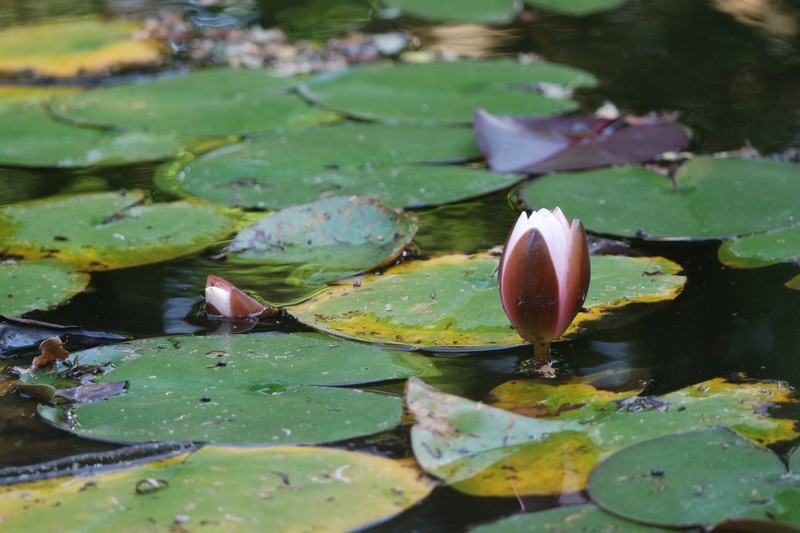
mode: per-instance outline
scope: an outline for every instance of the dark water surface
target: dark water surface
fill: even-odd
[[[696,136],[691,150],[702,153],[736,149],[748,143],[768,154],[800,144],[800,60],[798,45],[800,2],[774,2],[772,27],[752,17],[719,12],[712,2],[700,0],[635,1],[616,11],[580,19],[535,13],[527,21],[500,28],[463,27],[457,40],[437,26],[409,20],[370,22],[362,1],[262,1],[260,9],[241,16],[259,18],[266,25],[282,25],[293,37],[320,39],[341,35],[347,28],[400,29],[413,33],[424,47],[469,49],[484,55],[531,53],[590,71],[600,79],[600,87],[579,96],[588,112],[608,99],[627,112],[677,111]],[[718,244],[633,244],[637,251],[650,255],[662,255],[682,264],[689,281],[682,296],[633,323],[555,347],[564,360],[564,375],[586,376],[608,371],[601,385],[619,389],[645,381],[653,393],[662,393],[713,377],[743,372],[754,378],[785,380],[800,387],[800,293],[782,285],[799,271],[794,264],[751,270],[734,270],[722,267],[715,257]],[[35,319],[105,329],[136,337],[213,331],[216,326],[199,315],[209,258],[193,256],[162,264],[92,275],[92,290],[53,311],[31,314]],[[445,252],[471,252],[502,244],[517,213],[506,192],[470,202],[420,211],[421,228],[416,242],[422,256]],[[0,398],[0,466],[30,464],[78,453],[113,447],[70,437],[37,421],[33,402],[8,394]],[[381,530],[457,530],[519,511],[521,504],[530,511],[559,504],[557,499],[508,499],[474,498],[443,488],[412,510],[380,526]],[[152,189],[152,166],[71,172],[0,169],[0,204],[67,191],[130,188]],[[490,388],[518,376],[518,362],[531,355],[526,349],[446,358],[432,354],[444,374],[431,384],[477,400],[485,399]],[[407,430],[401,428],[384,440],[365,439],[344,445],[357,449],[377,449],[393,455],[407,454]],[[27,15],[17,4],[0,4],[0,24],[9,25],[42,13],[30,2]],[[137,2],[65,3],[64,9],[98,11],[139,9]],[[303,327],[288,320],[266,329],[295,331]],[[29,356],[5,363],[28,365]]]

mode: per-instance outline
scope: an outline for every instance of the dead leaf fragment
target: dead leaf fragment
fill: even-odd
[[[31,365],[35,368],[42,368],[53,364],[59,360],[66,360],[69,356],[69,352],[63,348],[63,343],[60,337],[56,336],[44,340],[38,345],[42,355],[35,357]]]

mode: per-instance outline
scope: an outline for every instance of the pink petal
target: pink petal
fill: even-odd
[[[275,313],[276,309],[264,305],[249,296],[226,280],[214,275],[208,275],[205,292],[206,302],[206,311],[209,316],[213,316],[236,319],[257,319]]]

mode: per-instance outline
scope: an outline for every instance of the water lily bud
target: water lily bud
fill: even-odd
[[[501,259],[498,277],[502,305],[508,317],[522,338],[534,343],[539,358],[539,346],[546,346],[549,354],[549,343],[563,334],[583,305],[590,283],[590,264],[587,240],[582,223],[576,219],[570,223],[557,207],[553,212],[546,209],[535,211],[528,217],[523,211],[508,238]]]
[[[261,303],[249,296],[226,280],[214,275],[208,275],[205,292],[206,304],[206,313],[210,316],[237,319],[259,319],[275,313],[276,309]]]

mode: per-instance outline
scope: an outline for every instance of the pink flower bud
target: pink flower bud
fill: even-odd
[[[226,280],[214,275],[208,275],[205,292],[206,304],[206,312],[209,316],[236,319],[259,319],[274,314],[276,309],[261,303],[249,296]]]
[[[506,314],[522,338],[538,345],[546,345],[563,334],[583,305],[590,283],[590,261],[586,235],[581,222],[575,218],[571,224],[557,207],[553,212],[546,209],[535,211],[529,217],[523,212],[509,235],[501,259],[498,276],[501,301]]]

